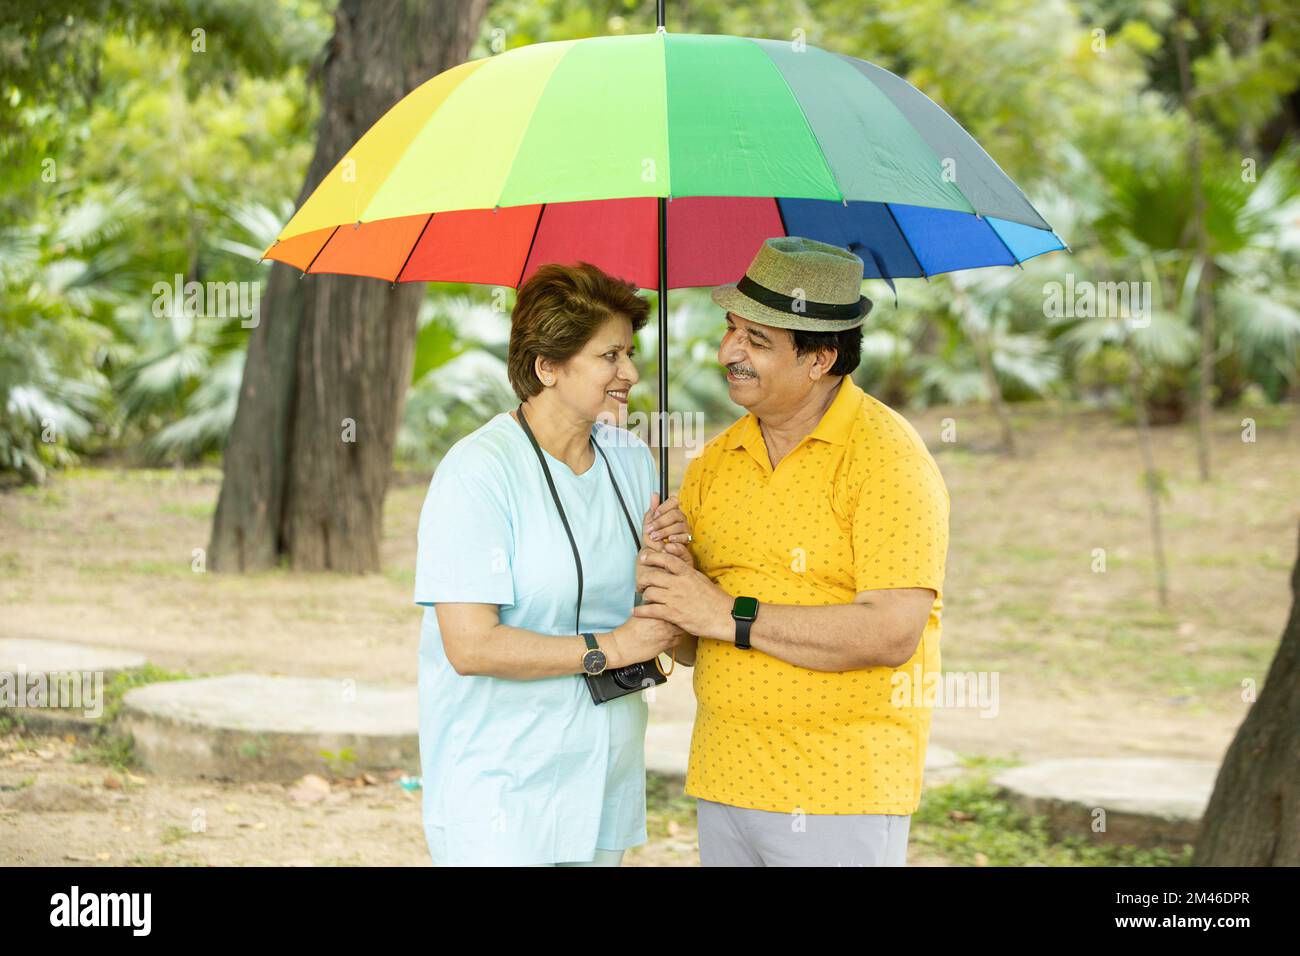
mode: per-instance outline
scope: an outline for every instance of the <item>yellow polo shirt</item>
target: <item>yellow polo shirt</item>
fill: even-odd
[[[679,497],[695,538],[691,546],[698,567],[730,595],[757,597],[761,622],[764,603],[807,606],[851,603],[859,590],[920,587],[937,593],[916,654],[904,665],[831,673],[798,667],[761,652],[701,638],[693,681],[698,702],[685,787],[689,795],[737,807],[818,814],[912,814],[919,804],[930,717],[924,675],[939,673],[942,588],[948,540],[949,496],[936,464],[911,424],[846,378],[821,421],[773,470],[756,417],[749,413],[711,441],[687,467]]]

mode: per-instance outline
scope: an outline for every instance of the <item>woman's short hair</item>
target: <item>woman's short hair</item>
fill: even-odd
[[[548,264],[540,267],[519,290],[513,312],[507,359],[508,380],[521,402],[543,390],[534,367],[539,356],[562,364],[577,355],[601,326],[611,318],[619,316],[629,319],[634,333],[648,322],[649,302],[638,295],[636,284],[609,275],[590,263],[580,262],[575,266]]]

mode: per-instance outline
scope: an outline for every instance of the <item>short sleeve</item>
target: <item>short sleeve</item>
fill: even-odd
[[[941,595],[948,547],[949,496],[938,469],[927,455],[908,453],[872,471],[863,485],[853,519],[854,577],[857,591],[902,588],[929,588]]]
[[[415,604],[428,605],[440,602],[482,603],[509,606],[515,602],[512,568],[513,535],[508,506],[502,490],[489,473],[480,474],[466,469],[466,464],[459,457],[453,462],[445,458],[433,477],[420,515],[414,595]]]

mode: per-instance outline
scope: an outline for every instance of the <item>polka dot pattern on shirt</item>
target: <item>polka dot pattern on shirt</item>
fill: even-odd
[[[913,683],[938,670],[943,575],[948,543],[948,495],[937,466],[914,429],[902,417],[846,380],[817,427],[772,468],[758,423],[748,414],[712,441],[688,467],[680,496],[694,535],[692,548],[698,567],[732,596],[749,595],[763,603],[807,606],[850,603],[859,590],[929,587],[937,594],[918,650],[905,665],[829,673],[795,666],[756,650],[743,651],[720,641],[700,640],[694,679],[698,708],[685,789],[690,795],[731,805],[779,812],[908,814],[918,806],[930,718],[928,707],[895,704],[896,673]]]

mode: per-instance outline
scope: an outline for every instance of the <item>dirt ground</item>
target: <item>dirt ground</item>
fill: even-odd
[[[935,409],[909,416],[936,455],[952,497],[951,541],[945,591],[943,662],[946,670],[996,672],[1001,680],[998,714],[990,720],[971,709],[936,709],[931,740],[965,754],[1012,758],[1155,753],[1218,760],[1244,715],[1243,680],[1262,684],[1291,601],[1287,585],[1300,519],[1300,417],[1294,409],[1222,413],[1215,424],[1215,478],[1204,484],[1195,477],[1195,433],[1190,426],[1157,430],[1156,456],[1169,490],[1163,506],[1170,585],[1169,607],[1156,604],[1151,542],[1134,433],[1105,416],[1036,406],[1015,412],[1021,455],[1010,459],[990,452],[994,424],[983,411]],[[242,577],[205,573],[203,554],[221,477],[217,469],[157,470],[86,468],[57,476],[45,487],[0,493],[0,636],[65,640],[142,651],[154,665],[195,675],[245,671],[414,684],[420,610],[411,603],[416,526],[429,475],[404,474],[385,506],[384,573],[365,577],[277,572]],[[320,799],[296,802],[286,786],[189,783],[72,762],[76,745],[51,737],[24,739],[9,735],[0,746],[0,864],[427,864],[415,794],[388,780],[354,786],[336,781]],[[694,829],[670,820],[670,830],[627,858],[629,864],[695,864]],[[1257,441],[1242,442],[1240,420],[1256,417]],[[955,424],[958,442],[942,441],[946,418]]]

